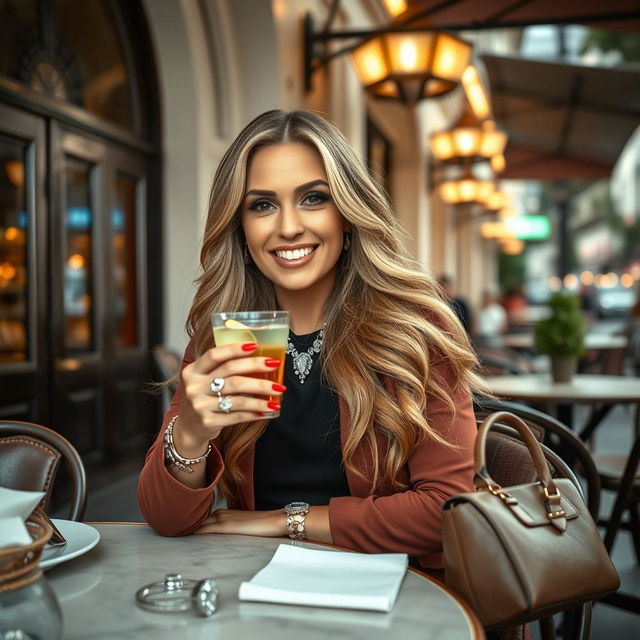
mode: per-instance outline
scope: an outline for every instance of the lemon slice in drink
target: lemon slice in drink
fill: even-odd
[[[258,343],[258,340],[249,327],[238,321],[233,319],[228,319],[224,321],[225,328],[234,330],[234,337],[239,342],[248,343],[246,342],[254,343]]]

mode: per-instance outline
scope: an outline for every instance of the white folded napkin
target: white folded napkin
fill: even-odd
[[[28,545],[32,542],[32,538],[27,529],[24,522],[40,502],[45,495],[45,492],[36,492],[15,490],[0,486],[0,548]]]
[[[249,581],[241,584],[239,592],[240,600],[355,609],[363,609],[388,612],[392,609],[408,565],[408,556],[404,554],[367,554],[333,551],[313,550],[281,543],[267,566],[261,570]]]

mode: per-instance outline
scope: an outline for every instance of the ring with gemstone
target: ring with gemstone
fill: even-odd
[[[212,379],[212,381],[210,385],[212,391],[219,394],[223,389],[225,384],[225,382],[224,378],[218,377]]]
[[[223,396],[218,392],[218,402],[219,410],[225,413],[229,413],[231,411],[233,404],[231,397],[227,396]]]

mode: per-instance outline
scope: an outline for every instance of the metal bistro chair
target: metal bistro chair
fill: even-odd
[[[575,435],[555,419],[539,411],[518,404],[482,398],[476,400],[474,407],[478,424],[487,416],[497,411],[509,411],[523,419],[541,441],[545,435],[552,433],[570,443],[575,447],[576,456],[588,470],[587,491],[587,506],[592,516],[596,518],[599,505],[599,481],[595,466],[588,451]],[[529,452],[516,431],[510,427],[496,424],[490,433],[487,442],[487,463],[489,473],[500,485],[507,486],[534,482],[537,476]],[[591,613],[591,602],[564,613],[562,636],[567,640],[581,640],[589,637]],[[558,454],[542,443],[541,445],[553,477],[568,477],[582,493],[582,488],[574,473]],[[543,640],[551,640],[557,637],[553,617],[549,616],[539,620],[540,634]],[[494,636],[502,640],[518,638],[519,626],[494,632]]]
[[[17,490],[36,491],[46,491],[44,503],[45,510],[50,501],[54,483],[61,459],[63,459],[72,482],[72,495],[68,515],[68,520],[81,521],[84,515],[87,498],[86,477],[83,463],[75,447],[65,438],[51,429],[37,424],[17,421],[0,421],[0,485]]]
[[[636,557],[636,564],[640,562],[640,435],[636,435],[634,443],[628,456],[621,454],[610,454],[594,455],[603,489],[616,492],[616,497],[612,511],[608,520],[600,520],[599,524],[605,527],[604,543],[610,554],[620,529],[630,530]],[[640,613],[640,596],[626,591],[621,588],[603,599],[604,604],[615,606],[636,614]],[[630,519],[626,522],[621,519],[626,510]],[[635,571],[639,570],[636,565]]]

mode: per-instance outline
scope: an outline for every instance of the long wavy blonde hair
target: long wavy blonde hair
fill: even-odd
[[[273,284],[252,264],[244,263],[244,237],[240,220],[240,207],[245,194],[248,165],[255,150],[267,145],[297,142],[311,146],[322,158],[333,200],[351,228],[351,247],[340,257],[334,290],[325,310],[326,321],[322,356],[324,381],[347,402],[351,425],[342,451],[345,466],[362,476],[353,464],[354,453],[362,441],[370,447],[375,466],[370,479],[372,493],[382,477],[400,489],[397,475],[416,445],[428,437],[445,443],[443,436],[431,428],[425,416],[428,393],[434,393],[455,409],[440,381],[429,371],[434,358],[445,358],[453,368],[456,384],[472,389],[483,386],[473,372],[476,361],[465,332],[443,297],[439,286],[431,276],[423,273],[403,249],[403,232],[389,206],[387,199],[337,128],[319,116],[310,112],[273,110],[260,115],[247,125],[225,153],[214,177],[202,249],[197,292],[186,324],[198,356],[213,345],[210,318],[211,312],[277,308]],[[239,462],[263,431],[266,420],[227,427],[222,433],[225,468],[221,486],[228,496],[234,483],[242,481]],[[387,445],[383,464],[379,464],[376,434],[382,435]],[[390,393],[384,385],[384,379],[393,380],[394,391]]]

